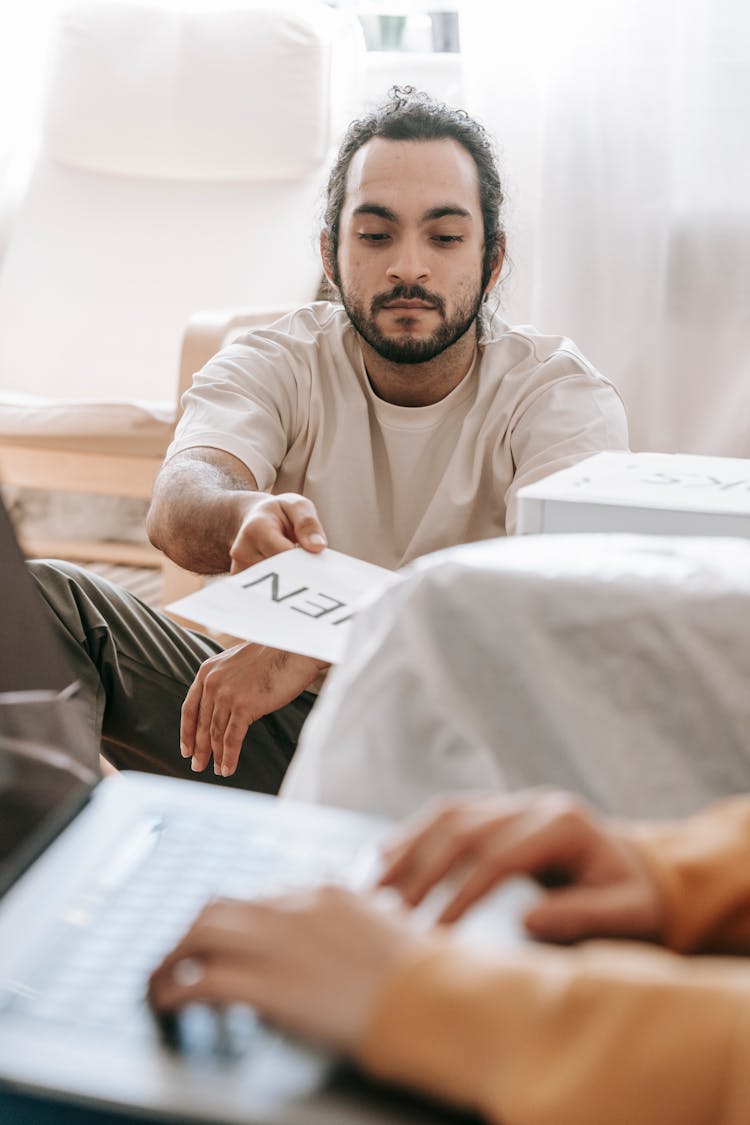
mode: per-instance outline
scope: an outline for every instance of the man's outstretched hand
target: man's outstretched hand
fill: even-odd
[[[197,772],[204,770],[213,758],[215,773],[226,778],[235,772],[244,738],[250,725],[264,715],[274,711],[295,699],[329,665],[315,659],[252,643],[241,643],[203,662],[182,706],[180,745],[182,756],[192,758],[192,769]]]
[[[320,553],[327,545],[327,540],[313,502],[293,492],[276,495],[258,493],[253,497],[230,548],[231,573],[236,573],[267,558],[299,546],[312,553]]]

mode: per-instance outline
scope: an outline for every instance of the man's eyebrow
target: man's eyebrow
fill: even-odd
[[[423,214],[421,221],[426,222],[438,220],[447,217],[453,217],[469,219],[473,217],[471,212],[457,204],[445,204],[430,209]],[[366,202],[353,209],[352,215],[371,215],[381,218],[387,222],[398,223],[398,218],[395,212],[381,204]]]
[[[387,207],[374,203],[364,203],[353,210],[353,215],[373,215],[390,222],[397,222],[396,214]]]
[[[458,205],[452,204],[446,204],[429,210],[422,216],[422,221],[432,221],[440,219],[444,217],[455,217],[471,219],[472,215],[470,211]]]

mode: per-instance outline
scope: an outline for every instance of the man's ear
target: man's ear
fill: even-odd
[[[503,266],[505,255],[505,246],[498,244],[496,252],[496,256],[489,279],[485,288],[484,295],[486,297],[494,287],[498,281]]]
[[[324,273],[329,284],[333,289],[337,288],[335,277],[335,268],[330,237],[327,231],[323,230],[320,235],[320,252]]]

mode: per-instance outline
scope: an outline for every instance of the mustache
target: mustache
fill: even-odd
[[[443,316],[445,315],[445,304],[443,300],[438,294],[432,293],[418,285],[405,286],[400,285],[393,288],[390,292],[377,294],[371,302],[371,313],[374,314],[388,304],[400,299],[405,300],[420,300],[432,306]]]

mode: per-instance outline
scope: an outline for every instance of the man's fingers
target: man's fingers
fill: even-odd
[[[199,674],[193,682],[187,693],[181,709],[180,744],[181,757],[187,758],[193,756],[195,745],[195,737],[202,694],[202,683]]]
[[[515,809],[509,801],[497,811],[480,803],[465,807],[449,804],[435,814],[425,828],[416,831],[390,853],[390,862],[379,882],[398,888],[406,903],[417,905],[431,887],[460,865],[466,870],[459,887],[442,912],[440,922],[454,922],[471,906],[504,878],[517,874],[535,874],[555,864],[570,871],[580,862],[580,845],[583,828],[573,811],[557,807],[550,797]]]
[[[509,874],[508,866],[485,860],[478,866],[474,868],[442,911],[438,920],[442,924],[450,924],[461,918],[463,914]]]
[[[413,858],[411,866],[404,869],[398,879],[389,881],[387,885],[394,886],[399,892],[404,902],[412,906],[418,905],[432,888],[444,878],[459,864],[463,862],[471,842],[464,836],[456,836],[440,841],[434,841],[430,849],[423,849],[421,853]]]
[[[241,708],[228,710],[215,701],[211,715],[209,727],[210,754],[213,755],[214,771],[218,776],[227,777],[235,774],[244,739],[251,722],[250,716]],[[204,694],[201,712],[211,710]],[[202,753],[198,760],[202,762],[203,758]]]
[[[235,772],[245,736],[251,723],[283,706],[299,695],[315,677],[324,665],[307,657],[292,657],[286,652],[258,645],[241,643],[205,661],[184,703],[185,726],[190,735],[189,747],[192,753],[192,768],[197,771],[205,769],[213,754],[215,771],[226,778]]]
[[[233,573],[298,545],[312,552],[319,552],[327,546],[327,540],[313,503],[307,499],[292,493],[267,497],[255,506],[243,523],[230,549],[231,567]]]
[[[157,972],[151,979],[149,986],[149,1002],[158,1011],[173,1011],[192,1003],[204,1003],[218,1006],[240,1002],[255,1003],[262,984],[264,973],[248,963],[247,959],[236,959],[230,956],[221,956],[206,962],[178,962],[172,971]]]
[[[194,746],[191,768],[194,772],[201,772],[207,767],[211,759],[212,751],[210,733],[210,726],[213,709],[208,699],[204,687],[198,709],[198,716],[195,729]]]
[[[220,776],[221,773],[224,749],[224,743],[226,730],[231,717],[230,712],[214,703],[213,710],[211,715],[209,731],[211,748],[214,764],[214,772]]]
[[[252,904],[228,900],[216,900],[205,907],[189,930],[151,975],[148,991],[151,1004],[157,1009],[168,1010],[193,1001],[222,1003],[238,1000],[237,977],[238,968],[244,975],[251,964],[250,942],[246,931],[248,915],[252,912]]]
[[[218,898],[209,901],[198,914],[186,932],[163,959],[157,971],[168,968],[179,960],[195,958],[202,959],[218,950],[230,948],[241,950],[247,945],[244,933],[247,914],[253,909],[254,903],[242,900],[227,898]]]
[[[524,922],[530,933],[536,938],[561,943],[567,943],[591,937],[655,937],[657,928],[655,923],[652,900],[644,897],[640,886],[625,881],[605,887],[580,885],[548,892],[525,915]]]
[[[230,550],[231,573],[237,573],[255,564],[282,552],[294,549],[295,543],[277,516],[269,514],[254,516],[252,521],[242,527]]]
[[[450,800],[431,804],[425,817],[420,819],[384,851],[386,865],[380,877],[380,884],[397,887],[405,900],[411,903],[418,902],[430,888],[459,864],[470,859],[473,852],[481,855],[488,833],[499,836],[502,830],[502,820],[496,816],[489,817],[482,805],[476,802]]]
[[[397,887],[406,903],[416,906],[435,884],[458,868],[465,869],[466,874],[461,879],[458,889],[440,913],[440,923],[454,923],[472,906],[504,879],[514,874],[533,874],[548,864],[550,854],[555,854],[543,832],[533,833],[528,837],[522,832],[514,835],[512,825],[507,833],[493,832],[485,825],[476,825],[463,830],[455,829],[453,835],[441,843],[432,841],[429,856],[425,849],[412,857],[412,871],[408,868],[395,880],[388,883]]]
[[[439,848],[453,835],[456,821],[460,815],[459,806],[439,800],[430,802],[425,812],[417,814],[390,842],[382,851],[385,864],[379,882],[383,885],[391,885],[401,888],[402,882],[408,878],[413,870],[418,870],[435,847]]]
[[[597,899],[607,895],[607,890],[601,888],[575,887],[560,891],[548,893],[525,914],[524,921],[527,930],[535,937],[541,940],[563,943],[570,943],[595,933],[604,936],[595,921]]]
[[[219,1003],[219,998],[216,994],[217,986],[215,978],[216,974],[210,970],[207,960],[196,958],[185,958],[167,966],[162,966],[151,975],[148,986],[148,997],[150,1005],[157,1011],[170,1011],[178,1009],[190,1003],[201,1002]]]
[[[275,949],[278,943],[274,935],[273,921],[275,916],[273,906],[266,908],[262,900],[252,901],[229,899],[216,899],[206,905],[188,930],[151,974],[148,995],[158,1002],[179,993],[185,1002],[192,998],[210,999],[206,989],[219,985],[215,977],[212,985],[207,986],[205,980],[211,968],[219,962],[244,969],[262,961],[266,951]],[[239,999],[236,987],[228,999]]]
[[[227,723],[224,735],[223,748],[220,772],[223,777],[229,777],[235,773],[244,739],[250,724],[243,716],[232,715]]]
[[[322,527],[316,519],[306,518],[295,524],[295,535],[298,543],[305,549],[313,553],[321,551],[327,546],[327,541],[322,531]]]
[[[401,838],[384,847],[381,852],[384,865],[378,882],[382,885],[398,885],[400,879],[404,878],[414,860],[418,845],[417,840],[411,836],[407,839]]]
[[[319,552],[327,546],[327,540],[313,504],[307,499],[299,497],[289,500],[283,498],[281,504],[282,509],[291,526],[292,539],[306,550],[313,552]]]

